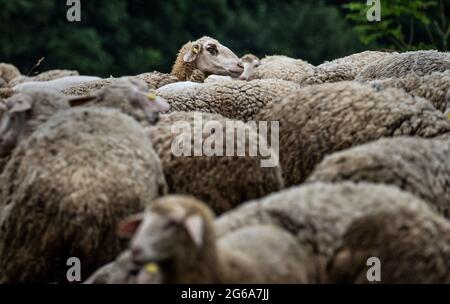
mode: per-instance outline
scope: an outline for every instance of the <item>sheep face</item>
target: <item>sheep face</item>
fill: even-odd
[[[30,118],[29,114],[32,108],[33,100],[30,96],[23,94],[17,94],[6,100],[6,105],[1,105],[4,109],[0,122],[0,158],[9,155],[21,138],[25,130],[25,122]]]
[[[204,221],[200,215],[195,213],[189,214],[181,205],[173,204],[172,205],[156,203],[151,205],[145,213],[136,215],[129,218],[122,222],[119,229],[119,233],[125,236],[130,236],[134,234],[130,245],[131,253],[134,263],[142,265],[153,262],[158,263],[175,259],[183,254],[183,252],[191,252],[202,246]]]
[[[166,112],[171,108],[165,99],[148,92],[148,88],[146,83],[139,79],[133,79],[121,79],[114,82],[108,87],[106,87],[95,94],[91,96],[76,97],[69,100],[71,106],[77,106],[82,105],[89,101],[100,102],[104,100],[122,102],[123,100],[127,100],[133,108],[141,109],[145,114],[150,124],[156,124],[159,119],[159,112]]]
[[[239,79],[243,80],[247,80],[254,70],[256,68],[261,65],[260,59],[254,55],[250,54],[246,54],[248,55],[244,55],[241,59],[243,63],[244,69],[244,71],[239,78]]]
[[[195,62],[197,68],[206,74],[210,74],[227,76],[231,76],[232,78],[236,78],[240,76],[244,70],[244,67],[241,60],[228,48],[219,43],[217,40],[207,37],[203,37],[192,44],[189,50],[184,54],[183,58],[184,62],[189,63]]]

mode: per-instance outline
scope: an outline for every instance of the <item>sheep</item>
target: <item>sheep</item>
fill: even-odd
[[[90,76],[68,76],[53,80],[45,81],[27,81],[16,85],[12,89],[16,91],[20,91],[24,89],[35,88],[39,89],[40,88],[49,88],[54,89],[59,91],[88,82],[99,80],[102,78]]]
[[[49,119],[52,115],[61,110],[67,109],[71,106],[96,106],[116,108],[136,119],[144,126],[156,123],[159,118],[158,112],[168,111],[169,105],[162,99],[152,94],[147,94],[145,83],[141,80],[133,79],[131,80],[124,79],[115,81],[110,87],[102,89],[92,96],[74,97],[68,97],[56,91],[48,89],[25,89],[22,93],[14,95],[6,100],[6,108],[4,107],[7,114],[0,118],[0,173],[8,159],[11,152],[21,140],[27,137],[41,124]]]
[[[390,88],[379,92],[372,88],[355,82],[340,82],[308,86],[286,97],[280,102],[271,103],[255,116],[255,121],[279,121],[280,160],[284,178],[287,186],[299,184],[303,182],[325,155],[378,139],[382,137],[407,136],[414,136],[426,138],[436,137],[450,132],[450,122],[426,100],[418,97],[414,97],[401,90]]]
[[[177,78],[168,74],[161,73],[156,71],[154,72],[141,74],[136,76],[127,76],[119,78],[110,78],[93,81],[86,83],[62,90],[64,94],[72,96],[82,96],[91,94],[98,90],[99,90],[110,85],[114,82],[121,79],[139,79],[145,81],[149,89],[153,89],[154,90],[160,87],[173,83],[178,82]]]
[[[163,88],[156,90],[156,94],[167,100],[173,111],[198,111],[219,114],[228,118],[243,120],[248,121],[266,105],[272,101],[277,101],[286,95],[301,88],[298,84],[287,81],[275,79],[261,79],[263,80],[245,81],[226,81],[218,83],[213,83],[203,84],[185,87],[181,90],[166,90]]]
[[[20,76],[21,74],[18,68],[11,64],[5,63],[0,63],[0,79],[2,79],[7,83],[8,83],[15,78]]]
[[[399,137],[395,138],[383,139],[329,155],[317,166],[306,181],[312,183],[319,181],[326,182],[338,182],[345,181],[379,183],[394,185],[415,195],[432,204],[446,217],[450,217],[450,193],[448,188],[450,184],[450,142],[429,139]]]
[[[190,81],[198,83],[204,82],[205,78],[212,74],[229,76],[236,78],[240,76],[244,68],[239,58],[230,50],[221,44],[215,39],[205,36],[193,42],[188,42],[180,49],[170,75],[158,72],[147,73],[135,76],[134,77],[139,78],[147,82],[150,89],[156,89],[175,82],[182,81]],[[63,91],[66,95],[87,95],[110,84],[111,79],[103,79],[103,80],[92,82],[67,89]]]
[[[399,88],[404,90],[412,95],[422,97],[428,100],[440,111],[445,112],[447,108],[446,92],[450,92],[450,70],[443,72],[434,72],[428,75],[422,76],[412,73],[400,78],[390,78],[379,80],[370,81],[368,84],[379,90],[390,87]]]
[[[260,197],[283,188],[284,184],[281,175],[281,169],[277,161],[267,167],[262,167],[261,161],[268,157],[259,155],[252,156],[246,147],[257,140],[261,143],[265,139],[250,126],[238,121],[232,125],[228,124],[226,119],[220,115],[195,112],[174,112],[167,115],[161,115],[160,121],[156,125],[148,127],[148,134],[157,153],[160,157],[170,193],[190,194],[206,202],[217,213],[221,213],[249,199]],[[173,150],[181,144],[177,141],[182,138],[194,147],[194,154],[199,140],[201,140],[200,147],[207,147],[207,141],[214,138],[211,134],[222,134],[224,144],[222,149],[217,153],[209,153],[202,151],[201,156],[186,156]],[[277,160],[278,155],[276,150],[268,146],[271,160]],[[232,156],[228,156],[225,150],[232,146]],[[238,152],[241,148],[245,149],[239,157]],[[217,147],[222,143],[214,142]],[[193,155],[191,147],[188,152]],[[245,137],[237,136],[245,133]],[[236,135],[235,145],[233,141]],[[208,125],[213,127],[209,129]]]
[[[141,125],[146,126],[155,124],[159,119],[159,112],[167,112],[170,108],[169,104],[162,98],[152,93],[149,93],[147,85],[145,81],[138,78],[123,78],[114,80],[110,85],[85,96],[69,98],[69,102],[73,105],[80,103],[86,106],[105,107],[109,107],[118,109],[136,119]]]
[[[244,67],[244,71],[239,78],[241,80],[247,80],[254,70],[256,68],[260,65],[260,59],[254,55],[252,54],[247,54],[240,58],[242,62]],[[229,76],[210,75],[206,78],[204,82],[207,83],[230,80],[234,79]]]
[[[237,78],[242,74],[244,67],[240,59],[228,48],[223,45],[218,41],[210,37],[205,36],[192,42],[191,41],[182,46],[173,65],[171,73],[174,76],[180,81],[204,82],[205,78],[212,74],[217,75],[230,76],[233,78]]]
[[[308,256],[297,242],[295,236],[284,230],[272,225],[262,225],[247,227],[234,231],[219,238],[215,238],[213,213],[208,207],[192,197],[180,196],[165,196],[151,203],[143,213],[132,216],[121,223],[119,230],[125,235],[134,235],[129,246],[134,264],[142,265],[149,263],[156,263],[160,271],[162,283],[170,284],[223,283],[231,284],[246,283],[308,283],[311,269]]]
[[[361,82],[379,79],[390,78],[399,78],[404,77],[409,73],[413,72],[420,76],[428,75],[434,72],[443,72],[450,69],[450,53],[432,50],[430,51],[420,51],[408,52],[397,54],[383,58],[369,65],[358,74],[356,80]]]
[[[167,187],[159,160],[146,136],[144,129],[132,118],[115,109],[82,107],[58,112],[16,147],[0,178],[0,209],[8,209],[8,214],[0,224],[0,283],[15,282],[64,282],[66,278],[66,260],[70,257],[77,257],[81,261],[82,273],[89,274],[100,266],[111,261],[125,248],[126,242],[116,237],[114,232],[119,220],[143,209],[148,201],[167,192]]]
[[[28,76],[20,75],[17,77],[11,80],[10,84],[10,88],[16,86],[25,82],[45,82],[55,80],[61,78],[75,76],[80,76],[78,71],[68,70],[63,70],[58,69],[54,70],[50,70],[30,77]]]
[[[13,150],[22,140],[26,138],[41,124],[48,120],[54,114],[58,111],[71,108],[69,102],[62,94],[55,91],[49,90],[44,91],[30,91],[27,93],[16,94],[4,101],[3,108],[3,114],[0,118],[0,174],[8,161],[9,157]]]
[[[326,62],[314,68],[314,75],[305,80],[305,84],[316,84],[332,82],[346,81],[355,79],[361,70],[365,68],[369,64],[381,59],[392,55],[392,53],[377,51],[367,51],[355,54],[334,60],[330,62]]]
[[[294,59],[284,56],[267,56],[260,61],[260,66],[255,69],[248,79],[251,80],[272,78],[290,81],[300,84],[303,84],[309,77],[313,76],[314,72],[314,66],[302,60],[298,59]]]
[[[273,225],[285,230],[294,236],[310,257],[309,263],[315,267],[311,281],[313,283],[322,283],[327,281],[326,268],[327,262],[332,256],[348,226],[356,219],[368,214],[383,210],[387,211],[405,208],[415,210],[419,212],[433,212],[425,202],[409,193],[392,186],[363,183],[356,184],[349,182],[332,184],[319,182],[298,187],[293,187],[244,204],[228,212],[217,219],[215,223],[215,228],[217,239],[225,236],[234,231],[238,231],[244,227],[266,225]],[[272,252],[277,252],[275,247]]]
[[[370,214],[356,220],[347,228],[339,246],[328,263],[327,271],[329,278],[329,282],[338,283],[369,283],[367,275],[368,270],[367,261],[374,257],[378,258],[380,263],[380,282],[372,282],[377,283],[391,284],[396,283],[411,284],[450,283],[450,252],[449,245],[450,223],[443,218],[429,212],[407,209],[401,209],[393,211],[382,211]]]

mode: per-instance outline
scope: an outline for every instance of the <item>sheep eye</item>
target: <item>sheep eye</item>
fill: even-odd
[[[217,55],[218,53],[218,51],[215,46],[209,46],[208,48],[207,46],[207,51],[213,55]]]
[[[176,226],[179,224],[175,221],[171,220],[167,222],[166,222],[164,226],[164,229],[168,229]]]

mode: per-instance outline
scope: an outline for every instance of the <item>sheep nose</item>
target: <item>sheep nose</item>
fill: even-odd
[[[238,63],[237,66],[242,69],[244,69],[244,65],[242,63]]]
[[[131,254],[133,258],[135,258],[139,257],[142,253],[142,249],[139,247],[135,247],[131,249]]]

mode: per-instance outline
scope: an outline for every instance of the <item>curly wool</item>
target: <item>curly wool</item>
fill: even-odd
[[[44,283],[66,281],[66,260],[70,257],[77,257],[81,260],[82,274],[87,275],[102,265],[111,261],[125,248],[126,242],[117,238],[115,232],[118,221],[131,214],[141,211],[147,202],[164,193],[167,189],[160,162],[142,128],[136,121],[116,110],[101,108],[78,108],[57,113],[17,147],[0,178],[0,215],[8,209],[8,214],[0,225],[0,282],[35,282]]]
[[[450,70],[443,72],[435,72],[428,75],[422,76],[412,73],[400,78],[393,78],[371,81],[367,83],[379,90],[390,87],[402,89],[415,96],[423,97],[431,102],[436,108],[442,112],[445,112],[447,108],[447,103],[446,96],[447,92],[450,92]]]
[[[427,101],[421,98],[413,97],[402,90],[394,89],[388,89],[378,92],[372,88],[355,82],[341,82],[337,83],[308,86],[286,97],[280,102],[270,104],[254,118],[260,121],[280,121],[280,158],[285,181],[288,186],[302,183],[312,171],[315,166],[328,154],[339,151],[384,137],[403,136],[415,136],[427,138],[435,137],[450,132],[450,121],[439,112]]]
[[[7,84],[8,83],[11,82],[14,78],[19,77],[21,74],[18,68],[11,64],[5,63],[0,63],[0,78],[3,78]]]
[[[450,53],[432,50],[430,51],[423,51],[407,52],[393,55],[382,59],[367,66],[356,78],[357,81],[367,81],[379,79],[396,77],[395,78],[404,77],[413,72],[420,76],[428,75],[434,72],[443,72],[450,69]]]
[[[176,123],[185,122],[191,127],[191,131],[202,135],[203,141],[212,134],[203,130],[199,122],[193,119],[200,114],[204,125],[208,122],[217,121],[223,128],[224,140],[234,136],[235,128],[226,128],[226,119],[220,115],[191,112],[174,112],[168,115],[162,115],[160,122],[156,125],[148,128],[148,133],[155,149],[161,160],[165,176],[171,193],[190,194],[204,201],[219,214],[247,200],[260,197],[283,188],[283,181],[281,175],[281,170],[279,166],[262,168],[260,163],[263,157],[259,156],[248,156],[248,149],[246,149],[246,156],[182,156],[178,157],[174,156],[172,150],[172,145],[179,132],[173,133],[171,129]],[[238,130],[248,132],[249,138],[236,140],[233,151],[235,155],[238,144],[251,138],[255,139],[258,134],[248,126],[241,122],[236,122]],[[191,132],[191,143],[194,144],[194,136]]]
[[[436,140],[416,138],[391,138],[383,139],[367,144],[359,146],[327,156],[315,169],[307,181],[313,183],[318,181],[327,182],[338,182],[345,181],[377,183],[394,185],[419,197],[433,205],[438,211],[450,218],[450,193],[449,189],[450,181],[450,142]]]
[[[379,283],[390,284],[417,284],[450,283],[450,250],[448,245],[450,241],[450,224],[443,218],[422,210],[399,209],[394,212],[376,212],[363,217],[353,222],[347,230],[339,247],[330,261],[327,268],[330,283],[369,283],[367,279],[367,262],[369,258],[376,257],[380,260],[382,269]]]
[[[339,244],[341,238],[349,225],[356,219],[367,214],[382,210],[396,210],[404,208],[426,212],[430,211],[426,203],[408,193],[391,186],[383,185],[344,183],[336,184],[316,183],[299,187],[295,187],[278,192],[257,200],[248,202],[223,215],[216,220],[215,224],[216,234],[218,238],[248,226],[270,224],[281,228],[296,236],[296,238],[312,259],[311,261],[315,268],[315,275],[312,282],[319,283],[326,281],[326,276],[325,272],[326,264]]]
[[[245,121],[250,120],[266,105],[271,102],[276,102],[290,93],[301,88],[300,86],[292,82],[274,79],[262,79],[264,80],[244,81],[233,80],[216,83],[211,83],[187,87],[182,90],[166,91],[155,91],[158,95],[166,99],[171,106],[171,111],[196,111],[219,114],[228,118],[243,120]]]
[[[304,83],[307,84],[312,84],[329,83],[343,81],[354,80],[361,71],[368,65],[378,60],[392,55],[393,53],[374,51],[366,51],[360,53],[354,54],[328,62],[326,62],[314,68],[314,75],[308,78]]]
[[[261,60],[261,65],[255,69],[251,75],[250,74],[249,80],[262,79],[270,79],[268,78],[278,79],[295,82],[295,83],[302,84],[310,77],[314,74],[314,66],[305,61],[299,59],[295,59],[284,56],[274,55],[276,56],[267,56]]]
[[[64,94],[69,95],[79,96],[88,95],[98,90],[108,86],[114,82],[118,78],[114,78],[110,78],[102,79],[103,80],[94,81],[79,85],[62,91]],[[166,85],[180,81],[177,78],[169,74],[162,73],[154,71],[156,72],[145,73],[135,76],[130,76],[130,78],[136,78],[145,81],[149,89],[156,89]]]

